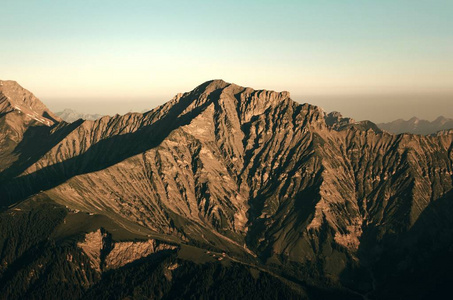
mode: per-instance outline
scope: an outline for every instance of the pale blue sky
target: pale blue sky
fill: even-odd
[[[103,113],[124,112],[130,108],[153,107],[168,100],[176,93],[186,91],[207,80],[217,78],[251,87],[290,91],[294,99],[324,105],[327,110],[341,110],[344,99],[356,99],[361,104],[343,112],[359,119],[368,117],[366,107],[375,107],[381,101],[407,103],[410,108],[411,95],[418,99],[418,103],[434,103],[434,111],[430,111],[418,104],[409,111],[396,111],[398,116],[407,117],[424,112],[427,119],[440,113],[453,118],[453,110],[440,104],[453,99],[453,1],[300,1],[68,1],[16,1],[2,0],[0,4],[0,79],[13,79],[32,91],[46,103],[58,109],[75,103],[86,111],[95,111]],[[391,118],[387,115],[378,115],[375,119]]]

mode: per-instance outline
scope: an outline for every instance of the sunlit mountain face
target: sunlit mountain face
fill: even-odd
[[[452,282],[453,178],[453,132],[446,129],[430,135],[396,134],[369,121],[358,122],[339,113],[327,113],[319,107],[293,101],[289,92],[278,92],[248,88],[218,80],[203,83],[189,92],[178,94],[168,102],[147,112],[64,121],[28,91],[12,80],[0,82],[0,288],[0,299],[188,299],[238,298],[243,299],[415,299],[438,298],[447,293]]]

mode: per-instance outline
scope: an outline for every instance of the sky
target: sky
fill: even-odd
[[[294,100],[322,106],[326,111],[337,110],[348,116],[361,120],[368,119],[378,122],[415,116],[431,120],[440,115],[453,118],[453,11],[453,0],[409,1],[289,0],[197,1],[118,1],[114,0],[42,1],[1,0],[0,51],[0,80],[15,80],[35,94],[54,111],[69,107],[85,112],[110,114],[150,109],[167,101],[180,92],[185,92],[210,79],[221,79],[243,86],[281,91],[290,91]]]

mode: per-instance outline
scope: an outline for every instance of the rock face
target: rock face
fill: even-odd
[[[103,258],[102,256],[105,256],[104,252],[105,252],[107,247],[109,247],[106,242],[107,234],[103,232],[102,233],[100,229],[96,231],[86,234],[83,242],[78,242],[78,247],[82,248],[85,253],[90,260],[92,268],[99,272],[101,271],[101,266]]]
[[[448,132],[434,136],[394,135],[383,132],[371,122],[356,122],[337,113],[325,114],[319,107],[293,102],[288,92],[259,91],[216,80],[204,83],[190,92],[179,94],[167,103],[144,114],[135,113],[72,123],[56,123],[42,135],[46,142],[40,154],[6,169],[0,175],[0,205],[6,206],[44,194],[55,202],[87,213],[105,215],[132,231],[132,223],[152,235],[172,237],[174,242],[221,249],[239,255],[252,257],[268,267],[283,270],[292,277],[315,282],[320,285],[352,288],[361,292],[374,292],[376,277],[382,276],[379,283],[385,287],[385,271],[378,268],[393,257],[415,243],[422,234],[422,227],[437,230],[438,222],[426,216],[435,216],[440,204],[451,200],[453,171],[452,134]],[[108,268],[116,268],[159,249],[151,238],[148,242],[115,243],[103,260]],[[101,269],[102,235],[100,231],[87,235],[79,245],[93,263],[93,269]],[[412,268],[410,264],[392,271],[395,277]],[[437,246],[450,241],[440,239],[432,242]],[[435,251],[428,249],[425,258]]]
[[[399,119],[391,122],[378,124],[378,127],[389,132],[397,134],[404,133],[420,134],[425,135],[434,134],[440,131],[453,129],[453,119],[440,116],[435,120],[431,122],[426,120],[422,120],[414,117],[406,121],[402,119]]]
[[[82,249],[91,261],[92,268],[99,272],[102,270],[118,268],[144,257],[145,257],[163,250],[171,250],[176,249],[176,246],[158,242],[154,239],[150,239],[146,241],[124,242],[113,242],[108,233],[103,230],[99,229],[97,231],[86,234],[84,240],[78,243],[78,247]]]

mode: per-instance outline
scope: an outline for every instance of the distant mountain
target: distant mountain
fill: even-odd
[[[358,129],[363,131],[370,130],[370,129],[377,133],[381,133],[382,131],[377,125],[370,121],[364,120],[366,121],[356,121],[353,119],[348,117],[344,117],[338,112],[334,111],[329,113],[325,115],[326,124],[331,128],[339,131],[347,129]]]
[[[79,119],[88,120],[95,120],[100,118],[104,115],[96,114],[87,114],[81,113],[71,109],[63,109],[65,110],[56,113],[57,117],[58,116],[65,121],[69,123],[71,123]]]
[[[451,291],[453,260],[453,132],[447,131],[431,136],[383,133],[372,121],[357,122],[338,113],[326,114],[320,107],[294,102],[288,92],[256,90],[217,80],[203,83],[190,92],[178,94],[170,101],[148,112],[103,117],[96,120],[79,120],[70,124],[55,119],[54,123],[41,122],[11,108],[0,112],[2,143],[0,180],[0,299],[124,299],[128,298],[173,299],[438,299]],[[48,111],[42,107],[36,114]],[[17,84],[9,89],[20,89]]]
[[[453,129],[453,119],[440,116],[435,120],[431,122],[426,120],[422,120],[414,117],[406,121],[402,119],[400,119],[390,122],[377,124],[379,128],[395,134],[406,133],[419,134],[426,135],[433,134],[439,131]]]

